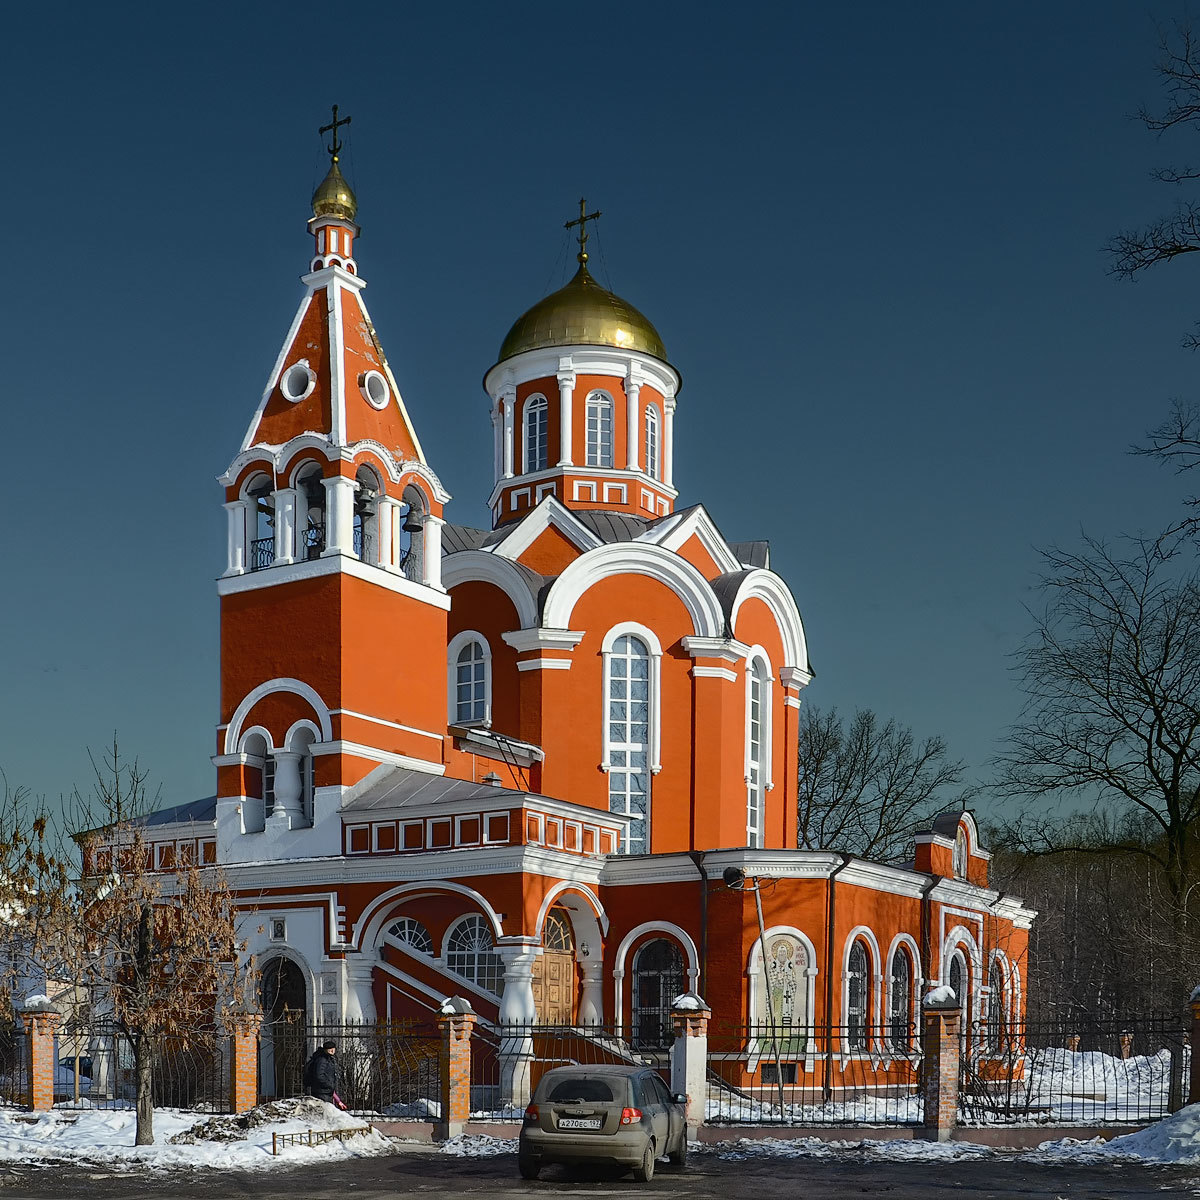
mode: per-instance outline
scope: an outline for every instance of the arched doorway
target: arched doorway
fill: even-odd
[[[563,909],[555,908],[548,913],[544,924],[542,942],[543,950],[535,965],[532,983],[536,1010],[540,1024],[569,1024],[573,1023],[575,1008],[575,945],[570,921]]]
[[[682,954],[677,944],[664,938],[658,938],[644,944],[637,952],[634,959],[632,1003],[632,1045],[639,1049],[664,1049],[669,1047],[673,1038],[671,1015],[671,1001],[684,991],[684,967]]]
[[[289,958],[278,956],[265,963],[260,973],[260,1003],[263,1021],[260,1043],[260,1092],[267,1097],[282,1097],[301,1094],[303,1087],[302,1081],[306,1050],[307,990],[303,974],[299,966]]]

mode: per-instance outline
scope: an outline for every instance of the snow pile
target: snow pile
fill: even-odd
[[[930,990],[925,997],[924,1002],[925,1006],[956,1006],[957,998],[952,988],[947,985],[940,985]]]
[[[492,1157],[502,1155],[516,1155],[518,1148],[518,1139],[499,1139],[484,1135],[464,1134],[447,1140],[440,1147],[441,1153],[456,1157]]]
[[[21,1003],[21,1007],[25,1010],[32,1010],[43,1009],[52,1007],[52,1003],[47,995],[43,993],[35,993],[26,996]]]
[[[1148,1161],[1182,1163],[1200,1163],[1200,1105],[1191,1105],[1141,1131],[1115,1138],[1105,1147],[1106,1152],[1116,1155],[1130,1155]]]
[[[697,993],[689,991],[676,996],[671,1003],[672,1010],[679,1011],[703,1011],[708,1007]]]
[[[51,1162],[126,1163],[154,1169],[193,1168],[260,1169],[390,1153],[392,1144],[376,1131],[311,1147],[304,1145],[289,1146],[276,1157],[272,1155],[272,1133],[303,1133],[314,1130],[360,1128],[364,1122],[310,1097],[271,1103],[242,1115],[198,1120],[197,1113],[174,1109],[154,1110],[155,1145],[135,1147],[135,1114],[129,1109],[68,1111],[57,1109],[41,1115],[0,1110],[0,1160],[47,1164]]]

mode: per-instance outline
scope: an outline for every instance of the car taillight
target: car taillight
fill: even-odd
[[[622,1111],[620,1125],[629,1125],[642,1120],[643,1116],[642,1111],[637,1108],[625,1107]]]
[[[537,1121],[539,1118],[539,1110],[536,1104],[530,1103],[526,1109],[524,1115],[526,1121]]]

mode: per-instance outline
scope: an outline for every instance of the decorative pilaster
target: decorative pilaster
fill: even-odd
[[[250,502],[242,500],[224,503],[227,516],[227,559],[226,576],[245,574],[248,567],[246,538],[247,516]]]
[[[373,1024],[378,1020],[374,994],[374,962],[360,954],[356,956],[347,956],[346,967],[346,991],[344,1007],[345,1021],[366,1024]]]
[[[639,413],[641,381],[633,371],[632,366],[626,381],[627,418],[626,425],[626,468],[632,471],[640,470],[640,447],[641,443]]]
[[[578,1023],[584,1026],[598,1026],[604,1024],[603,1005],[604,963],[602,958],[580,960],[582,978],[578,1012]]]
[[[708,1058],[707,1029],[712,1011],[696,992],[687,992],[672,1000],[671,1015],[674,1034],[670,1057],[670,1086],[672,1093],[687,1095],[686,1120],[690,1136],[705,1120]]]
[[[573,370],[560,370],[557,375],[560,394],[560,455],[559,466],[568,466],[572,464],[572,418],[573,392],[577,378]]]
[[[431,514],[425,517],[423,528],[424,576],[423,582],[430,587],[442,590],[441,572],[442,564],[442,529],[445,521]]]
[[[322,553],[322,557],[340,554],[353,555],[354,500],[358,485],[354,479],[339,475],[321,479],[327,493],[326,518],[326,547]]]
[[[676,404],[676,399],[669,395],[664,397],[664,412],[662,458],[662,481],[668,487],[673,487],[673,421]]]
[[[502,440],[502,474],[504,479],[511,479],[514,474],[515,393],[506,393],[502,398],[503,423]]]
[[[296,557],[296,534],[297,516],[302,500],[300,492],[293,488],[284,488],[276,490],[275,497],[275,563],[280,564],[292,563]]]
[[[922,1087],[924,1111],[922,1133],[927,1140],[946,1141],[950,1139],[956,1124],[959,1092],[959,1029],[961,1014],[958,999],[949,987],[938,987],[928,994],[923,1002],[924,1050]]]
[[[471,1113],[470,1089],[471,1083],[471,1040],[477,1017],[468,1001],[459,996],[443,1001],[437,1020],[441,1033],[441,1047],[439,1056],[441,1113],[439,1122],[435,1129],[435,1137],[441,1141],[460,1135]]]

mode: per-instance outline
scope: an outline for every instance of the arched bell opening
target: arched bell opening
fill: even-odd
[[[364,562],[379,563],[379,523],[378,516],[382,487],[378,477],[371,468],[362,465],[356,473],[356,489],[354,503],[353,532],[353,553]]]
[[[429,504],[422,490],[410,483],[403,489],[400,513],[400,550],[398,564],[406,577],[416,582],[421,582],[425,579],[424,558],[424,537],[425,523],[429,513]]]
[[[327,495],[322,482],[322,470],[318,463],[309,463],[297,473],[295,485],[299,494],[297,520],[297,560],[302,561],[312,560],[320,557],[326,546],[326,517]]]
[[[252,476],[246,483],[243,494],[249,504],[247,527],[247,566],[250,571],[256,571],[272,565],[276,558],[275,523],[275,497],[272,479],[266,474],[259,473]]]

